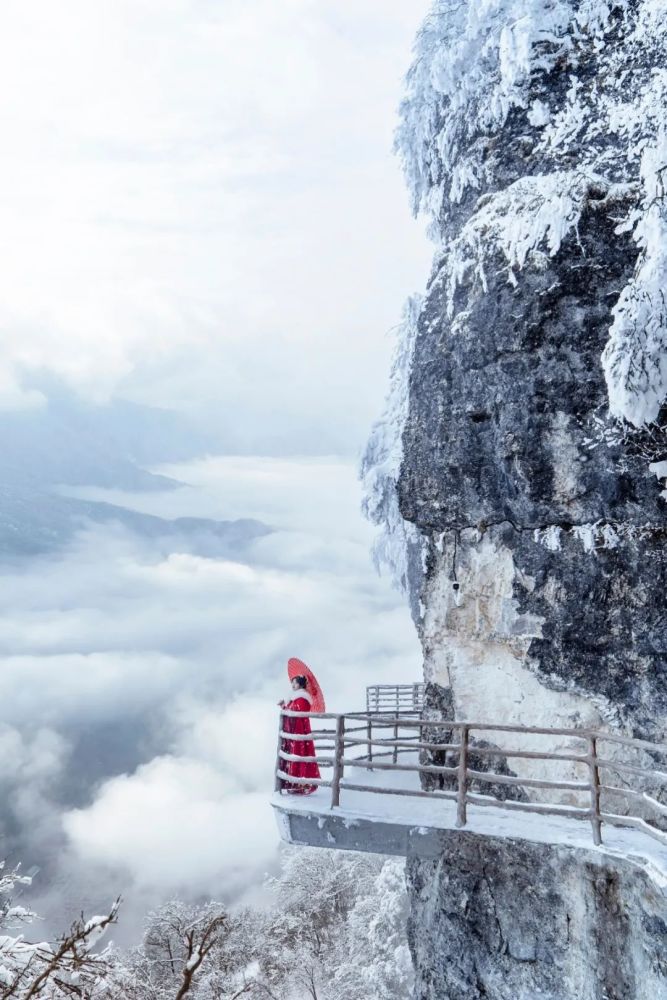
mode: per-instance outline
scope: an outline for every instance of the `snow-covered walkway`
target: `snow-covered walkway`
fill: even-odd
[[[309,843],[315,846],[350,848],[351,844],[341,841],[341,826],[347,830],[363,826],[371,843],[364,849],[382,853],[403,853],[396,836],[397,827],[409,833],[412,844],[416,835],[426,837],[434,831],[456,830],[456,802],[446,800],[394,795],[388,792],[361,792],[348,789],[342,783],[340,807],[332,810],[330,788],[322,787],[308,797],[275,794],[273,802],[282,838],[297,843]],[[640,866],[663,891],[667,892],[667,848],[640,830],[620,828],[604,823],[602,827],[603,844],[596,848],[592,842],[590,822],[581,819],[518,812],[505,807],[499,802],[497,806],[482,806],[468,803],[465,833],[481,836],[514,839],[547,844],[558,844],[621,858]],[[365,771],[363,778],[347,777],[350,782],[405,789],[418,788],[418,775],[413,772],[399,772]],[[297,833],[291,817],[300,819]]]

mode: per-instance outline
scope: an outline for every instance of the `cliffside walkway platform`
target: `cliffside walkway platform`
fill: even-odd
[[[537,727],[426,719],[420,705],[390,713],[383,711],[311,714],[312,736],[300,737],[283,731],[283,717],[298,714],[281,710],[273,805],[283,840],[296,844],[398,855],[439,856],[444,838],[458,829],[479,837],[499,837],[593,849],[625,857],[646,868],[667,892],[667,782],[667,746],[596,730]],[[321,774],[320,780],[294,778],[286,772],[290,760],[317,761]],[[313,739],[316,756],[306,758],[289,752],[286,740]],[[312,795],[295,795],[281,791],[284,782],[319,786]]]

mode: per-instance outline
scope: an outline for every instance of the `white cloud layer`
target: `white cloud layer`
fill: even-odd
[[[209,894],[215,885],[217,891],[241,890],[270,867],[276,848],[274,831],[266,821],[266,795],[261,792],[242,792],[219,770],[199,760],[183,757],[160,757],[141,767],[131,776],[120,776],[107,782],[89,810],[70,812],[65,818],[65,827],[82,861],[103,862],[112,867],[129,870],[135,886],[168,895],[176,891],[190,896],[194,893]]]
[[[366,683],[411,681],[420,675],[419,648],[404,600],[374,575],[369,556],[372,532],[359,514],[359,492],[354,466],[341,461],[220,458],[174,468],[191,487],[151,497],[124,496],[125,502],[166,514],[198,513],[233,518],[242,511],[272,522],[275,532],[254,541],[244,562],[174,552],[169,556],[119,529],[93,529],[80,536],[64,557],[44,557],[23,573],[0,578],[0,655],[4,656],[0,733],[16,747],[16,766],[5,773],[8,800],[16,818],[37,817],[34,837],[26,826],[24,844],[38,852],[57,847],[57,865],[74,905],[100,905],[110,893],[122,890],[132,922],[141,908],[174,891],[192,895],[239,892],[273,865],[278,838],[269,804],[276,739],[276,702],[287,692],[286,659],[300,654],[318,672],[331,710],[363,707]],[[18,801],[25,789],[32,789],[30,801]]]

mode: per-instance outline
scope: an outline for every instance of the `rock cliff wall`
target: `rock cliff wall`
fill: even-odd
[[[562,1000],[630,1000],[635,997],[664,998],[667,968],[664,944],[667,934],[666,911],[663,894],[645,872],[625,860],[602,859],[598,854],[502,840],[487,841],[462,833],[448,840],[449,850],[436,861],[408,861],[407,878],[412,904],[409,939],[417,973],[416,996],[422,1000]]]
[[[388,523],[385,547],[409,552],[400,562],[418,622],[432,702],[451,704],[457,717],[537,725],[593,725],[659,741],[667,738],[667,515],[661,480],[667,477],[667,323],[663,287],[667,282],[667,71],[667,14],[659,0],[438,0],[423,25],[409,77],[397,142],[417,209],[428,212],[437,255],[425,296],[406,322],[402,365],[394,373],[393,397],[401,400],[376,428],[366,459],[366,478],[378,501],[369,512]],[[644,873],[555,849],[520,847],[511,858],[499,842],[472,848],[463,836],[449,858],[410,864],[411,936],[420,1000],[667,997],[667,983],[659,944],[667,918],[665,898]]]
[[[426,678],[452,689],[456,710],[477,718],[502,711],[511,721],[608,723],[640,737],[664,738],[667,716],[666,512],[660,481],[666,466],[667,327],[661,282],[667,277],[667,209],[663,192],[667,168],[667,72],[667,18],[659,3],[600,0],[491,0],[478,4],[441,0],[435,4],[418,40],[398,142],[417,207],[430,211],[437,249],[432,278],[414,321],[398,491],[400,515],[421,536],[426,581],[413,574],[413,589],[421,594]]]

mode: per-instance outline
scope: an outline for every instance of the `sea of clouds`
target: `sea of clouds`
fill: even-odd
[[[270,805],[277,727],[276,702],[287,693],[286,658],[298,654],[317,670],[332,710],[361,709],[366,683],[412,681],[421,674],[418,644],[404,599],[374,574],[369,553],[373,533],[359,513],[359,491],[353,462],[333,459],[267,459],[214,458],[161,470],[189,485],[161,494],[103,496],[161,516],[256,517],[271,527],[271,532],[250,542],[243,558],[208,557],[164,549],[117,526],[84,529],[66,551],[15,566],[0,579],[0,654],[3,658],[3,693],[0,720],[0,775],[6,843],[28,864],[43,867],[31,899],[54,927],[82,907],[97,908],[120,891],[125,898],[125,931],[131,937],[146,908],[171,895],[237,897],[254,889],[275,863],[278,839]]]
[[[87,527],[57,553],[0,565],[0,854],[41,868],[27,901],[46,916],[45,936],[84,908],[95,911],[123,892],[121,935],[132,941],[146,909],[170,895],[232,897],[252,890],[275,863],[278,840],[269,804],[276,740],[276,702],[286,694],[285,659],[299,654],[318,672],[332,709],[360,708],[367,682],[414,680],[420,673],[418,647],[406,604],[370,566],[371,529],[361,520],[354,462],[334,459],[267,459],[254,456],[358,452],[386,389],[387,332],[398,319],[405,292],[421,283],[432,252],[410,215],[398,166],[391,156],[392,134],[411,42],[428,1],[290,0],[123,0],[100,7],[82,0],[55,5],[42,0],[7,0],[0,46],[0,118],[3,140],[0,182],[7,193],[0,244],[6,271],[0,310],[0,410],[45,411],[44,374],[96,404],[116,397],[187,412],[199,426],[225,431],[220,450],[244,455],[162,470],[190,486],[149,496],[85,493],[165,517],[259,518],[272,530],[227,558],[109,524]],[[0,517],[9,532],[21,500],[0,499]],[[83,448],[104,466],[105,437]],[[66,424],[52,447],[70,448]],[[20,453],[26,472],[40,460]]]

